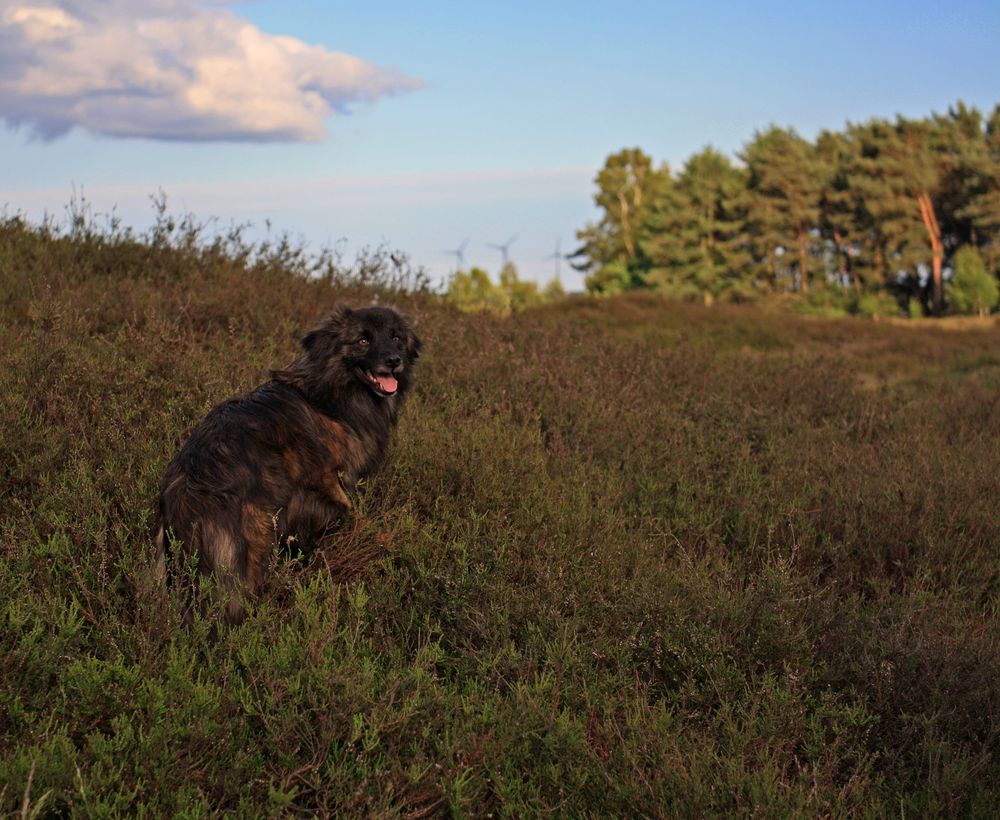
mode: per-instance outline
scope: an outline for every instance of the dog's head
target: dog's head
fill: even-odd
[[[342,388],[354,384],[361,385],[374,396],[382,399],[404,394],[410,386],[412,365],[419,355],[421,343],[407,320],[395,310],[383,307],[373,307],[354,309],[341,305],[322,323],[303,337],[302,343],[308,368],[319,381]]]

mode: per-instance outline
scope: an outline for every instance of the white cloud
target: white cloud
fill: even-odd
[[[356,57],[288,37],[267,34],[223,5],[183,0],[0,0],[0,117],[12,126],[29,126],[40,138],[53,139],[78,126],[102,135],[180,140],[313,141],[325,137],[327,118],[348,111],[351,105],[418,88],[421,84],[393,69],[381,68]]]

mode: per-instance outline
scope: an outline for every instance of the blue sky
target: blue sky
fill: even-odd
[[[212,4],[188,0],[0,0],[0,81],[0,118],[20,125],[0,130],[0,205],[35,216],[62,213],[75,185],[100,213],[115,207],[124,221],[142,228],[153,218],[148,196],[162,188],[173,209],[230,222],[253,222],[262,234],[265,220],[318,246],[340,241],[348,252],[383,241],[405,252],[440,280],[454,263],[443,251],[469,238],[466,258],[495,272],[500,255],[486,245],[517,234],[510,256],[530,278],[549,278],[554,263],[542,261],[560,238],[564,251],[573,247],[575,231],[593,217],[592,178],[609,152],[635,144],[675,168],[707,143],[733,153],[757,130],[773,123],[793,126],[807,136],[875,115],[923,115],[961,99],[988,110],[1000,101],[1000,2],[682,3],[652,2],[352,3],[294,0]],[[201,85],[198,112],[179,108],[192,98],[188,67],[224,53],[232,58]],[[254,28],[256,62],[244,69],[229,33]],[[563,265],[564,284],[578,288],[581,277]],[[77,64],[67,62],[65,42],[78,44]],[[26,66],[45,66],[52,60],[50,73],[28,75]],[[141,16],[140,40],[128,33]]]

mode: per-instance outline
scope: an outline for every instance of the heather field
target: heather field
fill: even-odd
[[[885,321],[810,318],[776,307],[685,304],[646,294],[565,299],[506,318],[459,312],[425,289],[403,260],[375,252],[351,265],[308,257],[287,243],[250,247],[235,233],[212,242],[164,218],[147,237],[78,222],[67,232],[5,220],[0,227],[0,810],[12,816],[803,816],[991,816],[1000,798],[1000,331],[994,319]],[[377,299],[408,311],[426,345],[386,468],[361,490],[353,520],[312,557],[275,559],[274,575],[244,624],[211,641],[207,624],[181,625],[181,602],[149,577],[148,523],[162,472],[185,435],[214,403],[255,385],[293,357],[299,335],[341,300],[363,305]]]

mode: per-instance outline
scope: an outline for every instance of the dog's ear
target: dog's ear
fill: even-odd
[[[316,328],[307,333],[301,340],[301,346],[307,353],[313,351],[322,332],[320,328]]]
[[[332,343],[336,346],[342,333],[346,327],[353,312],[347,305],[338,304],[331,315],[303,337],[301,341],[302,348],[308,353],[316,351],[321,342]]]
[[[333,325],[343,325],[353,315],[354,311],[347,305],[343,303],[338,303],[331,314],[326,323]]]
[[[423,345],[421,340],[411,328],[408,328],[407,335],[407,356],[411,361],[416,359],[419,357],[419,353]]]

